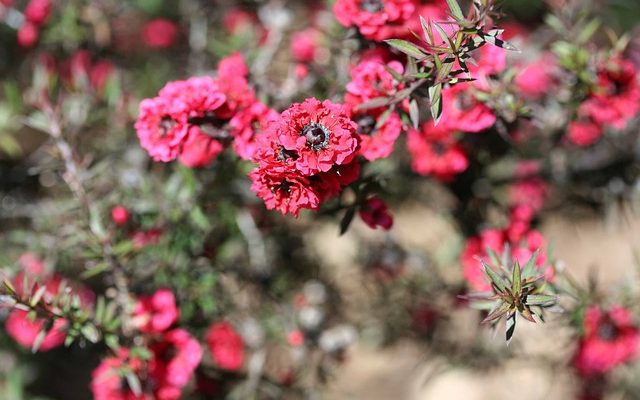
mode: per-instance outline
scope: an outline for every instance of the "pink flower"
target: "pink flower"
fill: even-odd
[[[15,309],[9,315],[5,322],[5,328],[8,334],[19,344],[25,348],[31,349],[41,332],[45,328],[46,320],[39,318],[33,319],[29,318],[27,311]],[[46,334],[38,350],[41,351],[48,351],[63,344],[66,336],[67,321],[63,319],[57,319],[50,330]]]
[[[205,339],[212,357],[216,364],[225,369],[232,370],[239,370],[242,366],[244,362],[244,343],[242,338],[235,330],[232,325],[227,322],[217,322],[212,325],[207,332]]]
[[[489,291],[491,287],[484,274],[482,265],[478,257],[490,264],[487,249],[491,249],[497,254],[502,254],[507,243],[511,249],[511,257],[522,265],[527,263],[536,250],[540,250],[535,266],[541,269],[546,266],[546,245],[544,239],[540,233],[527,227],[526,230],[517,232],[517,235],[510,236],[508,232],[516,233],[514,229],[485,229],[477,236],[468,239],[461,255],[461,261],[463,268],[463,274],[467,282],[474,291]],[[550,267],[545,270],[545,278],[551,282],[554,278],[554,269]]]
[[[150,348],[154,356],[149,363],[149,374],[153,381],[157,386],[155,393],[158,399],[167,400],[177,400],[181,398],[183,388],[187,385],[199,363],[202,357],[203,351],[199,343],[185,329],[174,329],[163,334],[160,341],[152,344]]]
[[[296,329],[291,331],[287,334],[287,342],[290,346],[295,347],[299,347],[303,345],[305,340],[304,335],[300,330]]]
[[[99,95],[103,93],[107,83],[114,74],[115,70],[114,64],[107,60],[99,60],[92,66],[89,72],[89,80],[92,87]]]
[[[328,171],[335,165],[347,164],[353,160],[358,151],[359,139],[356,132],[357,126],[349,117],[348,110],[343,106],[326,100],[321,102],[312,97],[301,103],[296,103],[282,113],[280,119],[272,125],[276,135],[281,144],[285,149],[296,153],[295,166],[300,172],[305,175]]]
[[[440,124],[452,130],[474,133],[481,132],[493,126],[497,119],[492,110],[483,103],[477,100],[473,93],[473,86],[468,85],[463,83],[449,88],[443,89],[442,94],[443,99],[442,114]]]
[[[402,131],[402,121],[397,113],[392,112],[380,126],[377,126],[380,116],[372,111],[356,114],[352,117],[357,125],[357,132],[361,141],[360,154],[366,159],[370,161],[388,157],[393,151],[395,143]]]
[[[356,26],[361,34],[366,38],[377,41],[397,37],[407,37],[410,29],[407,25],[414,16],[417,9],[417,1],[413,0],[337,0],[333,9],[336,17],[339,22],[346,27]]]
[[[41,276],[45,274],[45,267],[44,263],[40,257],[33,253],[28,252],[24,253],[20,256],[18,261],[22,272],[28,276],[33,277]]]
[[[420,130],[409,129],[407,140],[408,150],[412,158],[411,166],[414,171],[422,175],[432,175],[438,179],[444,181],[450,181],[457,175],[465,171],[468,166],[468,162],[466,154],[462,147],[458,144],[453,133],[448,131],[443,125],[434,126],[432,121],[427,121],[422,125]]]
[[[5,328],[8,334],[22,346],[26,348],[31,349],[42,331],[46,326],[47,321],[42,317],[30,318],[26,310],[14,309],[9,315],[5,322]],[[20,272],[14,279],[14,286],[21,297],[26,295],[23,291],[23,282],[26,276],[35,293],[43,283],[46,288],[40,301],[41,305],[46,308],[52,306],[53,299],[59,292],[64,280],[59,276],[47,276],[39,273],[41,265],[30,265],[24,272]],[[65,339],[68,322],[62,318],[53,320],[53,325],[46,335],[37,350],[41,351],[47,351],[61,345]],[[94,297],[93,293],[87,289],[73,284],[70,288],[78,295],[81,307],[89,306],[93,303]],[[21,265],[25,262],[33,263],[38,261],[24,255],[20,258]],[[33,271],[39,275],[32,275]],[[43,281],[42,284],[36,281]]]
[[[381,61],[371,60],[362,61],[352,68],[350,74],[351,80],[346,86],[345,104],[353,108],[361,104],[378,97],[389,97],[394,95],[404,86],[387,70],[390,69],[401,75],[404,73],[404,67],[399,61],[391,61],[385,64]]]
[[[124,348],[120,349],[114,357],[106,357],[92,373],[91,390],[95,400],[179,400],[182,396],[182,391],[191,378],[202,357],[202,350],[198,342],[186,331],[182,329],[175,329],[165,333],[158,337],[150,344],[151,358],[145,361],[131,356],[130,351]],[[137,397],[128,385],[125,375],[125,370],[139,378],[143,393]]]
[[[124,206],[120,205],[113,207],[111,211],[111,215],[113,222],[117,225],[124,225],[128,222],[129,218],[129,211]]]
[[[134,249],[141,249],[149,245],[154,245],[158,243],[163,233],[162,229],[158,228],[154,228],[149,230],[141,231],[143,230],[136,231],[131,235],[131,239],[133,243]]]
[[[515,83],[520,93],[526,98],[531,100],[535,100],[539,99],[549,92],[554,82],[555,58],[550,54],[545,54],[533,62],[525,66],[515,78]]]
[[[314,210],[318,208],[320,204],[320,194],[307,177],[291,167],[282,166],[284,167],[259,167],[250,172],[249,177],[252,180],[251,189],[256,195],[264,200],[267,209],[275,209],[279,211],[283,214],[292,214],[297,217],[301,209],[310,209]]]
[[[361,208],[359,213],[361,218],[370,228],[375,229],[379,226],[385,230],[389,230],[393,224],[393,218],[388,211],[388,208],[385,202],[381,199],[377,197],[372,197],[366,201],[366,202]]]
[[[585,147],[594,144],[603,135],[603,130],[601,126],[593,122],[572,121],[568,127],[567,136],[570,141],[578,146]]]
[[[19,45],[24,48],[30,48],[34,46],[38,40],[39,35],[39,31],[38,27],[34,24],[29,22],[25,22],[18,30],[17,35],[17,41]]]
[[[322,35],[318,29],[314,28],[308,28],[304,30],[294,33],[291,40],[291,52],[295,61],[305,63],[310,63],[316,61]]]
[[[50,15],[52,6],[51,0],[30,0],[30,1],[24,11],[24,15],[27,21],[35,25],[41,25],[46,22]]]
[[[204,167],[210,165],[224,149],[224,147],[219,140],[213,138],[194,129],[188,136],[186,141],[184,143],[179,158],[180,163],[191,168],[195,168]]]
[[[179,34],[179,28],[173,21],[162,18],[158,18],[147,22],[144,26],[142,32],[142,39],[144,43],[150,47],[160,49],[164,49],[172,47],[177,41]]]
[[[124,375],[122,371],[128,370],[135,374],[142,368],[142,361],[136,358],[129,358],[129,349],[121,348],[115,356],[104,358],[92,373],[92,378],[90,387],[94,400],[150,400],[153,398],[145,393],[137,397],[126,383]]]
[[[165,331],[169,328],[178,320],[179,312],[176,306],[174,294],[169,290],[165,289],[159,289],[153,295],[141,297],[138,302],[135,309],[134,314],[139,324],[139,328],[141,332],[159,333]]]
[[[257,101],[249,107],[238,111],[230,122],[231,134],[233,137],[233,148],[240,158],[250,160],[254,157],[258,144],[256,139],[267,127],[272,122],[278,120],[279,114],[259,101]]]
[[[614,307],[607,311],[603,310],[596,306],[591,306],[586,309],[584,320],[584,336],[580,339],[577,350],[573,359],[573,365],[582,376],[591,376],[605,373],[637,356],[639,341],[638,329],[631,321],[631,314],[629,310],[619,307]]]
[[[178,157],[181,152],[189,134],[195,134],[208,128],[216,132],[218,121],[214,112],[225,103],[226,98],[215,81],[209,77],[195,77],[184,81],[176,81],[168,83],[159,93],[158,97],[151,99],[146,99],[141,102],[139,116],[135,126],[141,146],[147,150],[154,160],[166,162],[171,161]]]
[[[640,88],[635,67],[629,60],[615,59],[599,69],[597,85],[590,97],[580,106],[578,111],[580,116],[590,118],[596,123],[602,125],[609,125],[617,129],[624,129],[629,121],[640,112]]]
[[[260,44],[264,44],[268,36],[268,31],[259,21],[255,14],[239,8],[233,8],[224,14],[222,21],[223,26],[227,33],[234,35],[245,34],[248,32],[252,33],[258,40]]]

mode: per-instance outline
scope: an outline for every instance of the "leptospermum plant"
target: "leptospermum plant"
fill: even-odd
[[[362,331],[384,344],[408,335],[457,360],[473,360],[446,328],[458,306],[480,309],[477,326],[503,331],[500,340],[517,341],[516,325],[554,320],[571,328],[575,348],[564,364],[575,372],[585,396],[630,389],[613,373],[636,359],[639,333],[633,301],[639,295],[619,296],[593,282],[585,288],[574,279],[537,227],[550,208],[583,205],[598,209],[632,197],[638,181],[637,127],[640,99],[638,47],[628,35],[617,36],[575,2],[549,13],[535,32],[504,19],[498,3],[492,0],[337,0],[329,7],[292,2],[256,2],[253,8],[187,4],[173,11],[168,2],[125,2],[122,8],[99,2],[0,1],[0,20],[6,25],[16,66],[30,72],[31,82],[8,80],[0,104],[0,150],[15,155],[20,151],[19,133],[45,132],[24,173],[9,174],[43,187],[34,205],[3,199],[14,211],[10,234],[0,236],[12,256],[16,247],[29,249],[14,263],[5,258],[0,293],[6,335],[33,354],[74,346],[96,359],[82,389],[96,399],[263,398],[304,398],[321,393]],[[395,213],[412,199],[441,210],[460,236],[434,254],[406,247],[392,229],[403,222]],[[323,268],[317,254],[333,255],[333,243],[319,233],[329,224],[337,239],[357,242],[368,306],[343,301],[355,285]],[[294,12],[304,14],[305,26],[291,24]],[[480,333],[473,338],[473,349],[486,345]],[[513,356],[512,348],[498,346],[502,358]],[[460,264],[460,269],[444,272],[445,264]],[[11,378],[21,384],[21,368]],[[12,348],[15,357],[30,357]]]

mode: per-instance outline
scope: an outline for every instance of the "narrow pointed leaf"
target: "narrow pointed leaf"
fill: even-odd
[[[505,291],[508,287],[508,283],[498,274],[489,266],[483,261],[481,260],[484,270],[485,274],[496,288],[501,291]]]
[[[522,290],[522,282],[521,269],[518,261],[516,260],[514,264],[512,276],[512,293],[519,298]]]
[[[526,297],[525,304],[531,306],[546,306],[554,304],[558,298],[556,296],[544,294],[538,294],[536,295],[529,295]]]
[[[442,111],[442,84],[439,83],[433,86],[428,89],[430,104],[430,109],[432,117],[434,121],[434,125],[437,125],[441,117]]]
[[[420,121],[420,118],[418,104],[416,100],[417,99],[412,99],[409,105],[409,114],[412,122],[413,128],[418,129]]]
[[[464,16],[460,7],[456,0],[447,0],[448,5],[451,11],[453,17],[458,20],[464,20]]]
[[[384,41],[392,47],[411,57],[418,59],[423,59],[426,55],[421,49],[412,43],[401,39],[389,39]]]
[[[536,250],[532,255],[530,259],[527,262],[523,270],[522,275],[525,278],[531,277],[535,275],[536,273],[536,267],[535,269],[536,264],[539,254],[539,250]]]

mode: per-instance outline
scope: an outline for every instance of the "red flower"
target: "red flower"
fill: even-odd
[[[94,400],[150,400],[153,398],[145,393],[137,397],[127,385],[122,372],[128,370],[135,374],[142,368],[142,360],[135,358],[129,358],[129,349],[121,348],[115,356],[103,359],[96,369],[92,373],[92,378],[90,387]]]
[[[594,144],[603,135],[603,128],[599,125],[593,122],[572,121],[568,127],[568,139],[573,143],[579,146],[584,147]]]
[[[407,140],[408,150],[412,158],[411,166],[414,171],[422,175],[432,175],[438,179],[444,181],[449,181],[458,174],[466,170],[468,166],[468,161],[464,150],[457,142],[453,133],[449,131],[442,125],[434,126],[432,121],[428,121],[423,124],[420,130],[409,129]]]
[[[185,329],[174,329],[163,334],[160,341],[154,343],[150,346],[153,356],[149,363],[149,372],[150,380],[157,385],[154,392],[158,400],[177,400],[181,398],[182,390],[187,384],[191,378],[202,357],[203,351],[199,343]]]
[[[221,142],[213,138],[194,129],[192,129],[183,145],[179,158],[180,163],[191,168],[195,168],[204,167],[212,163],[224,149],[224,147]]]
[[[24,254],[19,261],[25,267],[30,267],[14,277],[14,286],[21,296],[27,295],[23,292],[24,280],[26,275],[30,284],[34,285],[33,293],[43,284],[46,288],[41,300],[44,307],[51,305],[54,298],[59,292],[64,280],[59,276],[50,276],[42,275],[40,271],[42,267],[37,259],[33,259],[30,255]],[[34,319],[30,318],[27,311],[14,308],[9,315],[5,322],[5,328],[8,334],[22,346],[30,350],[46,325],[46,320],[38,317]],[[51,328],[46,334],[38,349],[40,351],[47,351],[61,345],[65,340],[68,321],[64,319],[56,319]],[[78,294],[81,307],[92,305],[94,298],[93,293],[87,289],[76,285],[71,287],[74,292]],[[26,261],[35,265],[25,265]],[[40,280],[44,283],[35,283]]]
[[[410,31],[407,25],[415,15],[418,3],[416,0],[337,0],[334,6],[334,12],[337,19],[341,24],[347,27],[356,26],[360,32],[365,38],[377,41],[397,37],[406,37]]]
[[[24,48],[30,48],[34,46],[38,40],[39,35],[39,31],[38,27],[34,24],[29,22],[25,22],[19,27],[17,34],[17,41],[19,45]]]
[[[609,125],[617,129],[624,129],[629,121],[640,112],[640,88],[635,67],[629,60],[616,59],[599,69],[597,85],[590,97],[580,107],[578,112],[581,116],[590,118],[599,125]]]
[[[307,177],[291,167],[281,166],[283,167],[259,167],[250,172],[249,177],[252,181],[251,189],[256,195],[264,200],[267,209],[276,209],[283,214],[290,213],[297,217],[301,209],[310,209],[314,210],[318,208],[320,204],[320,195]]]
[[[295,166],[302,174],[307,175],[328,171],[335,165],[347,164],[353,160],[358,151],[359,141],[356,131],[357,126],[349,117],[348,111],[344,106],[327,101],[320,102],[314,98],[310,98],[301,103],[294,104],[282,113],[277,123],[271,125],[280,143],[285,149],[296,153]]]
[[[219,322],[213,324],[206,333],[206,341],[212,357],[216,364],[225,369],[232,370],[237,370],[241,368],[244,362],[244,343],[242,338],[235,330],[232,325],[227,322]]]
[[[631,314],[629,310],[619,307],[614,307],[607,311],[603,310],[596,306],[591,306],[585,311],[584,324],[584,336],[580,339],[576,353],[573,359],[573,365],[582,376],[591,376],[606,373],[617,366],[630,360],[637,356],[639,341],[638,329],[631,321]]]
[[[217,117],[227,120],[231,119],[237,112],[244,108],[250,107],[256,100],[254,91],[249,87],[247,79],[249,70],[240,52],[236,52],[220,61],[218,67],[218,74],[216,80],[221,92],[226,96],[226,102],[216,111]]]
[[[120,205],[113,207],[111,211],[111,215],[113,222],[117,225],[123,225],[127,223],[129,219],[129,214],[128,209],[123,206]]]
[[[509,243],[511,250],[511,255],[513,259],[518,261],[521,265],[525,265],[536,250],[540,250],[536,263],[537,268],[543,268],[546,264],[546,254],[545,249],[546,245],[543,237],[538,231],[528,229],[513,236],[509,236],[510,227],[502,230],[496,229],[488,229],[484,230],[477,236],[468,239],[461,255],[461,261],[463,268],[463,273],[466,280],[473,290],[480,291],[490,291],[491,287],[484,274],[482,264],[477,258],[480,258],[489,264],[489,259],[487,249],[492,249],[495,253],[500,254],[504,251],[505,244]],[[550,266],[545,272],[545,277],[549,280],[553,280],[554,274],[554,269]],[[512,233],[516,231],[511,230]]]
[[[42,25],[50,16],[52,7],[51,0],[30,0],[30,1],[24,11],[24,15],[26,20],[31,23],[37,25]]]
[[[552,54],[543,54],[540,58],[525,66],[515,78],[515,83],[519,91],[525,98],[533,100],[539,99],[549,92],[554,82],[554,71],[556,67],[556,61]]]
[[[442,93],[443,100],[442,111],[442,116],[439,123],[452,130],[474,133],[481,132],[493,126],[497,119],[492,110],[483,103],[477,100],[473,93],[474,87],[463,83],[443,90]]]
[[[305,63],[310,63],[317,60],[320,47],[320,41],[322,37],[322,33],[316,28],[310,28],[297,32],[292,35],[291,44],[291,52],[295,61]]]
[[[135,309],[134,314],[139,324],[139,328],[141,332],[159,333],[165,331],[169,328],[178,320],[179,312],[176,306],[174,294],[169,290],[165,289],[159,289],[153,295],[141,297],[138,302]]]
[[[250,107],[241,110],[237,112],[230,122],[231,134],[234,138],[233,147],[238,156],[246,160],[252,160],[258,146],[257,138],[267,127],[269,123],[278,119],[279,114],[270,108],[260,102],[255,101]]]
[[[387,205],[383,200],[377,197],[372,197],[366,201],[366,202],[361,208],[359,213],[361,218],[370,228],[375,229],[379,226],[385,230],[389,230],[393,224],[393,217],[389,214]]]
[[[152,48],[163,49],[172,47],[177,41],[179,34],[179,28],[173,21],[162,18],[158,18],[147,22],[142,31],[142,39],[145,44]]]
[[[376,127],[380,116],[372,112],[367,112],[356,114],[353,118],[358,127],[357,132],[361,140],[360,153],[364,158],[370,161],[388,157],[393,151],[395,143],[402,131],[402,121],[397,113],[392,112],[381,125]]]
[[[200,126],[208,127],[214,125],[211,129],[216,129],[215,125],[218,121],[212,113],[225,103],[226,98],[215,81],[209,77],[196,77],[183,81],[169,82],[159,93],[159,97],[143,100],[140,104],[140,112],[135,127],[141,144],[156,161],[168,162],[178,157],[190,133],[195,134],[201,131]]]
[[[353,108],[361,104],[378,97],[391,97],[404,87],[387,69],[391,69],[401,75],[404,73],[404,67],[399,61],[392,61],[385,63],[380,60],[372,60],[362,61],[352,68],[350,73],[351,81],[346,85],[345,104]]]
[[[25,348],[31,349],[40,333],[45,328],[46,320],[39,318],[33,319],[29,318],[27,311],[20,310],[16,309],[11,312],[5,322],[5,328],[8,334],[19,344]],[[47,351],[63,344],[66,336],[67,321],[63,319],[57,319],[54,323],[51,329],[47,333],[38,350],[41,351]]]
[[[183,389],[190,379],[202,356],[202,350],[198,342],[186,331],[182,329],[176,329],[165,333],[150,345],[151,357],[147,362],[131,356],[129,349],[121,348],[115,356],[105,358],[92,373],[91,390],[95,400],[177,400],[181,398]],[[143,393],[137,397],[128,385],[125,376],[125,371],[138,377]]]

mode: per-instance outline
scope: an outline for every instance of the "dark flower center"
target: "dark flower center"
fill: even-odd
[[[374,13],[381,11],[384,9],[384,4],[383,0],[361,0],[360,5],[360,9],[367,12]]]
[[[289,160],[295,160],[299,157],[295,151],[286,149],[282,146],[278,146],[277,155],[276,155],[278,160],[282,162],[286,162]]]
[[[357,119],[357,133],[361,135],[367,135],[367,136],[372,134],[376,126],[376,122],[375,118],[369,115],[363,115]]]
[[[311,123],[304,127],[301,133],[301,136],[304,136],[308,145],[316,151],[325,148],[329,144],[330,134],[330,130],[322,124],[318,123]]]
[[[447,147],[442,143],[437,141],[432,143],[431,144],[432,148],[434,153],[439,156],[441,156],[445,154],[447,150]]]
[[[197,117],[192,117],[188,119],[188,123],[197,126],[205,134],[223,143],[228,144],[233,139],[230,133],[229,123],[230,119],[223,119],[218,117],[215,113],[209,112]]]
[[[618,328],[613,323],[609,322],[603,322],[598,328],[597,333],[600,338],[607,341],[612,341],[616,339],[620,332]]]

